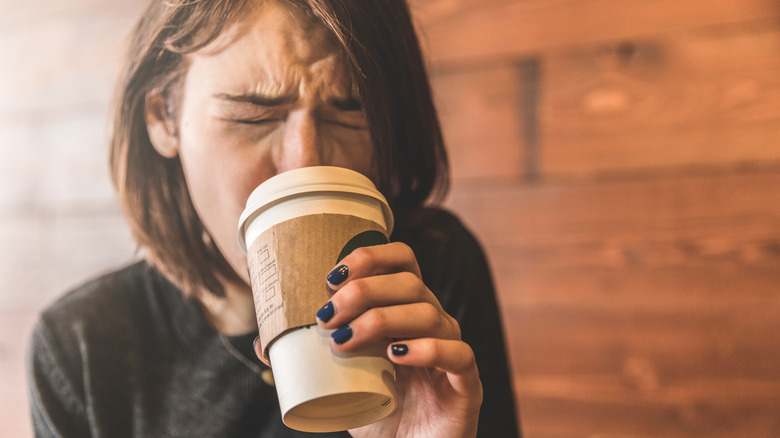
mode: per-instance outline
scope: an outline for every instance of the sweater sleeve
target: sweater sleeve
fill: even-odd
[[[66,359],[63,353],[68,348],[76,348],[74,358],[78,356],[77,345],[70,345],[55,336],[56,331],[47,326],[42,318],[34,328],[29,346],[27,367],[33,428],[36,437],[85,437],[90,436],[84,402],[77,390],[79,371],[74,361]]]
[[[473,348],[483,387],[483,403],[480,411],[478,437],[499,437],[512,438],[520,436],[517,413],[509,371],[502,324],[491,274],[483,251],[479,243],[457,218],[440,210],[434,210],[433,218],[425,221],[429,225],[406,237],[410,245],[417,255],[425,283],[439,299],[444,309],[460,323],[463,340]]]

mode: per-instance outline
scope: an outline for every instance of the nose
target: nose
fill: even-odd
[[[318,133],[317,121],[310,112],[306,111],[289,113],[286,123],[278,157],[277,170],[281,172],[303,167],[323,165],[323,155],[322,141]]]

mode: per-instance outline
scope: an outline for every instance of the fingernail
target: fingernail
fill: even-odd
[[[327,277],[327,282],[333,285],[337,286],[345,281],[349,273],[349,268],[345,265],[339,265],[331,271]]]
[[[316,316],[317,318],[326,323],[333,317],[334,313],[334,308],[332,302],[328,301],[324,306],[317,311]]]
[[[392,355],[397,356],[402,356],[407,354],[408,352],[408,346],[405,344],[396,344],[392,345],[391,350]]]
[[[340,345],[345,343],[352,337],[353,333],[352,328],[348,325],[334,331],[331,335],[335,343]]]

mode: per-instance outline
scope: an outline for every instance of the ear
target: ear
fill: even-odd
[[[145,117],[148,135],[153,146],[160,155],[167,158],[172,158],[178,155],[179,149],[179,143],[175,123],[169,116],[165,100],[159,93],[151,93],[146,96],[145,103]]]

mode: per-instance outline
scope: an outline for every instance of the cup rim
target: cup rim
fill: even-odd
[[[288,199],[304,194],[316,193],[320,194],[330,192],[362,196],[375,199],[380,202],[385,219],[388,236],[392,233],[394,222],[393,215],[386,199],[369,178],[358,172],[345,168],[333,166],[310,166],[283,172],[272,177],[263,182],[254,189],[247,200],[245,207],[239,219],[237,238],[240,249],[246,254],[247,248],[245,238],[246,229],[251,221],[265,210]]]

